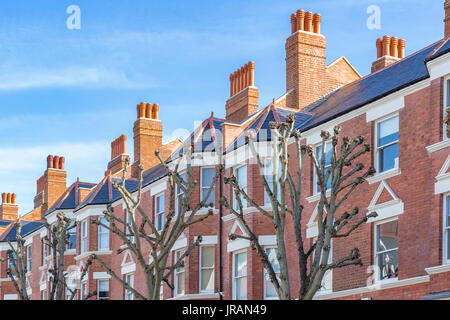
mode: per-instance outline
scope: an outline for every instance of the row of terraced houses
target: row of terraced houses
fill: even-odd
[[[371,145],[371,152],[364,155],[362,160],[366,167],[373,165],[378,171],[349,198],[346,210],[359,206],[362,215],[376,210],[378,217],[369,219],[348,238],[334,239],[332,246],[332,260],[346,256],[353,247],[358,246],[364,265],[335,269],[327,273],[316,299],[450,299],[450,140],[446,136],[445,111],[450,104],[450,0],[445,3],[444,38],[429,44],[424,38],[424,48],[407,56],[406,40],[388,36],[373,41],[377,57],[368,76],[362,77],[344,56],[326,66],[326,38],[321,32],[321,15],[299,10],[291,15],[291,33],[286,41],[286,92],[267,106],[259,108],[258,93],[254,76],[255,64],[251,62],[230,75],[230,98],[225,102],[226,119],[217,118],[212,114],[188,138],[194,145],[193,175],[198,182],[192,201],[198,203],[213,179],[214,173],[220,163],[225,167],[224,176],[235,175],[241,185],[260,206],[270,209],[257,166],[252,160],[244,135],[247,130],[255,130],[262,159],[271,157],[269,121],[285,121],[287,114],[296,113],[295,129],[301,129],[303,145],[319,146],[321,130],[331,131],[336,124],[342,125],[342,136],[364,136]],[[84,265],[90,254],[96,253],[119,275],[139,291],[144,291],[143,274],[130,251],[116,252],[124,243],[106,230],[90,222],[101,217],[107,205],[111,205],[116,215],[126,220],[125,206],[111,183],[121,177],[126,158],[132,158],[127,152],[125,135],[111,143],[111,157],[102,180],[96,183],[76,181],[68,185],[63,156],[48,156],[46,169],[38,181],[33,211],[19,218],[16,195],[4,193],[0,210],[0,256],[5,258],[8,247],[5,239],[15,240],[16,233],[14,223],[18,218],[23,222],[22,234],[25,238],[28,270],[28,291],[33,299],[48,299],[50,254],[40,241],[47,233],[44,222],[55,223],[57,213],[61,212],[78,222],[77,227],[70,235],[70,241],[64,258],[67,268]],[[245,239],[230,240],[228,234],[242,232],[242,225],[218,202],[221,195],[233,200],[231,186],[217,183],[210,200],[214,205],[214,214],[199,224],[190,226],[176,242],[171,255],[173,260],[201,234],[203,241],[186,259],[184,268],[180,268],[172,275],[173,289],[164,284],[162,299],[219,299],[222,294],[224,299],[273,299],[277,296],[266,276],[260,259]],[[142,205],[160,229],[164,224],[169,205],[169,190],[166,172],[154,155],[155,150],[159,150],[172,168],[181,153],[182,141],[176,140],[162,144],[162,121],[158,118],[159,104],[141,103],[137,107],[137,118],[134,124],[134,151],[126,186],[131,193],[137,190],[137,164],[145,168]],[[77,300],[94,290],[98,294],[90,299],[134,299],[132,295],[113,279],[95,261],[82,281]],[[319,197],[312,164],[308,160],[304,163],[303,190],[303,231],[305,242],[311,245],[317,235],[316,215]],[[249,225],[254,229],[259,241],[272,256],[277,250],[273,227],[254,207],[246,206],[244,213]],[[0,264],[0,299],[17,299],[18,295],[6,273],[6,261]],[[291,282],[296,293],[299,285],[295,250],[288,250],[291,263]],[[374,286],[367,286],[368,266],[378,267]],[[285,241],[295,247],[295,236],[289,230]]]

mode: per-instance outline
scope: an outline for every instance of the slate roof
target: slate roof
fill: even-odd
[[[450,48],[450,44],[445,44],[441,49],[434,53],[433,51],[441,45],[443,41],[439,41],[411,55],[388,67],[345,86],[335,91],[322,100],[320,103],[315,103],[305,109],[313,114],[313,118],[308,122],[303,124],[295,128],[305,131],[344,114],[368,104],[429,77],[428,71],[425,62],[428,57],[435,57],[438,52],[446,47]]]
[[[11,221],[0,220],[0,227],[4,227],[8,226],[11,222]]]
[[[45,223],[41,222],[22,221],[22,225],[21,236],[24,237],[30,234],[39,229],[45,225]],[[11,228],[4,233],[4,234],[0,236],[0,242],[7,242],[7,238],[11,241],[15,241],[17,240],[16,235],[16,227],[14,223]]]
[[[238,137],[234,141],[231,145],[227,147],[225,153],[228,153],[246,144],[245,139],[246,131],[251,130],[256,133],[256,141],[271,141],[271,134],[269,126],[269,123],[274,121],[279,122],[284,122],[289,114],[295,113],[296,117],[294,126],[299,127],[303,124],[311,120],[312,116],[310,113],[304,112],[295,112],[295,111],[277,107],[273,105],[270,105],[265,108],[255,117]]]
[[[82,203],[76,208],[75,212],[89,205],[99,205],[112,203],[120,198],[119,192],[113,187],[112,182],[115,181],[119,183],[121,179],[112,177],[109,175],[104,177],[100,183],[96,185],[96,186]],[[125,186],[128,191],[132,191],[137,189],[138,185],[138,179],[127,179],[125,182]]]
[[[216,118],[212,115],[208,119],[204,120],[200,126],[196,128],[192,134],[183,142],[182,146],[175,151],[167,162],[173,161],[176,158],[183,154],[184,149],[184,145],[189,141],[190,145],[194,144],[194,152],[213,152],[222,150],[222,125],[226,120]]]
[[[90,183],[86,183],[77,181],[78,182],[73,183],[46,214],[47,215],[57,210],[61,210],[74,209],[80,204],[80,188],[91,189],[95,187],[95,184]]]

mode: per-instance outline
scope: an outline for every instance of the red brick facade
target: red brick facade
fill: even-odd
[[[425,61],[429,75],[362,105],[331,116],[302,132],[302,144],[317,145],[321,130],[331,130],[336,123],[342,126],[341,136],[364,136],[372,151],[361,157],[365,167],[378,166],[378,146],[379,122],[398,116],[398,153],[394,168],[377,174],[362,185],[348,200],[343,210],[351,210],[357,205],[362,216],[373,210],[379,212],[379,218],[364,223],[349,238],[333,239],[332,256],[334,260],[346,256],[354,246],[359,248],[364,267],[353,266],[332,270],[330,289],[316,294],[316,299],[417,299],[435,297],[443,298],[450,297],[450,257],[446,254],[445,231],[445,200],[450,194],[450,143],[444,136],[443,111],[447,101],[450,70],[448,53],[434,59]],[[228,149],[253,120],[279,107],[285,110],[295,111],[306,110],[305,115],[323,116],[311,109],[311,105],[337,89],[374,76],[361,77],[345,58],[340,58],[329,66],[325,65],[326,39],[320,32],[320,16],[300,11],[291,16],[292,32],[286,43],[286,95],[258,113],[258,91],[254,86],[252,63],[231,75],[231,97],[226,104],[226,119],[222,120],[222,149],[214,150],[216,154],[226,150],[224,160],[226,178],[242,165],[246,165],[248,195],[260,206],[264,206],[264,192],[258,168],[245,146]],[[178,239],[170,259],[173,262],[175,252],[194,243],[196,237],[201,235],[207,241],[202,245],[214,247],[214,289],[205,293],[201,289],[201,249],[197,248],[186,258],[184,272],[184,293],[179,295],[164,284],[163,299],[218,299],[222,293],[224,299],[235,299],[237,283],[245,284],[235,277],[235,265],[236,253],[246,252],[246,289],[246,299],[267,299],[262,264],[257,254],[245,240],[229,241],[228,234],[242,232],[234,216],[219,206],[220,189],[232,203],[233,195],[230,185],[215,186],[215,203],[214,214],[202,222],[186,229],[182,238]],[[124,245],[119,238],[109,234],[108,246],[102,250],[99,246],[99,228],[89,222],[101,216],[106,207],[104,203],[88,204],[63,212],[80,222],[76,232],[76,250],[68,251],[65,260],[67,266],[82,266],[91,253],[97,253],[119,276],[133,275],[136,291],[145,292],[145,283],[142,270],[128,251],[116,253]],[[143,104],[137,106],[138,118],[134,125],[134,162],[132,176],[136,177],[136,164],[142,164],[148,173],[158,162],[153,151],[162,150],[165,159],[181,144],[177,140],[162,146],[162,123],[158,118],[159,105]],[[372,276],[367,268],[376,264],[376,244],[377,226],[393,221],[398,223],[398,276],[372,284],[367,280]],[[35,207],[42,215],[34,212],[22,219],[37,220],[46,219],[50,224],[54,222],[56,211],[45,215],[52,206],[66,191],[66,173],[58,161],[58,168],[49,165],[47,170],[39,180]],[[41,238],[46,234],[45,228],[39,228],[25,237],[32,248],[32,267],[29,279],[32,299],[41,299],[49,289],[47,270],[51,260],[43,261]],[[314,213],[318,200],[315,194],[314,171],[311,161],[305,157],[302,180],[303,230],[305,242],[312,246],[314,235]],[[86,284],[85,293],[98,289],[99,281],[107,281],[109,299],[125,299],[125,291],[119,283],[110,277],[98,263],[94,262],[87,275],[81,282]],[[262,243],[268,248],[276,246],[273,225],[253,208],[248,206],[245,210],[245,219]],[[165,213],[169,207],[169,190],[165,176],[144,187],[141,206],[155,220],[155,198],[164,193]],[[290,268],[290,281],[294,295],[300,288],[292,221],[288,219],[286,238]],[[408,59],[397,49],[384,56],[378,41],[378,59],[374,64],[374,72],[381,71],[389,74],[391,68]],[[112,158],[105,175],[120,175],[126,155],[125,136],[112,144]],[[0,299],[14,299],[15,291],[6,274],[6,262],[0,265]],[[100,186],[89,189],[80,189],[80,203],[100,193]],[[126,219],[124,206],[119,199],[111,203],[116,216]],[[193,166],[194,179],[201,181],[201,167],[218,165],[205,160],[204,164]],[[290,171],[295,172],[295,146],[289,145]],[[199,183],[192,197],[192,206],[201,201],[201,191]],[[0,219],[7,220],[7,204],[2,204]],[[84,245],[83,221],[87,226],[86,250],[82,250]],[[446,41],[441,41],[429,56],[446,46]],[[0,241],[0,256],[6,257],[5,243]],[[212,116],[202,126],[210,125],[217,119]],[[0,231],[6,233],[9,227],[0,225]],[[445,25],[447,35],[448,23],[447,18]]]

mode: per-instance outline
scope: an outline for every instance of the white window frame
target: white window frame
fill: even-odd
[[[87,220],[83,220],[80,225],[80,252],[83,253],[87,252],[88,248],[88,229]]]
[[[450,237],[450,225],[446,227],[447,221],[446,222],[447,217],[447,213],[450,209],[450,193],[443,194],[443,247],[442,245],[443,251],[443,264],[450,264],[450,256],[447,255],[448,251],[448,242],[447,238]]]
[[[179,270],[180,268],[175,269],[174,272],[174,296],[176,297],[185,295],[186,291],[186,282],[185,284],[186,278],[186,271],[185,266],[182,266],[183,270],[181,273]],[[184,291],[181,293],[178,292],[178,277],[181,275],[179,274],[183,274],[184,280]],[[176,263],[178,262],[177,257],[178,254],[183,255],[185,250],[183,249],[179,250],[174,251],[174,262]],[[183,258],[186,259],[186,258],[187,257]]]
[[[184,193],[175,182],[175,216],[178,216],[180,207],[179,200],[179,196],[184,194]],[[178,174],[181,178],[184,174],[185,176],[184,180],[185,179],[187,179],[187,174],[186,172],[182,172]]]
[[[134,289],[134,279],[135,281],[134,273],[130,273],[125,275],[125,282],[129,285]],[[132,291],[125,288],[125,291],[124,300],[134,300],[134,295]]]
[[[205,186],[203,186],[203,170],[206,169],[214,169],[214,174],[215,172],[215,166],[205,166],[200,168],[200,201],[203,201],[203,191],[204,189],[208,190],[210,186],[211,185]],[[215,183],[211,192],[211,194],[213,197],[213,204],[215,208],[216,203],[215,196]]]
[[[239,169],[246,167],[246,183],[245,187],[239,186],[246,192],[248,192],[248,167],[246,163],[245,163],[238,166],[236,166],[233,170],[235,178],[236,176],[237,182],[238,183],[239,183],[238,174],[237,174]],[[239,207],[237,199],[236,199],[234,191],[233,192],[233,207],[235,210],[239,210]],[[248,206],[247,200],[242,196],[242,199],[243,209],[247,208]]]
[[[279,300],[279,298],[278,296],[272,297],[268,297],[267,294],[267,286],[266,279],[267,273],[266,268],[263,267],[263,285],[264,297],[263,295],[264,300]],[[265,245],[264,250],[270,249],[274,249],[278,250],[278,247],[276,246],[266,246]],[[275,275],[279,276],[279,272]]]
[[[41,294],[41,298],[43,301],[47,300],[47,290],[45,289],[43,290],[42,290]]]
[[[265,172],[265,177],[268,184],[271,190],[272,192],[273,190],[273,184],[272,180],[273,174],[273,170],[271,169],[269,173]],[[279,177],[280,179],[282,169],[281,168],[281,163],[279,163],[279,171],[277,177],[277,192],[278,190],[277,197],[278,201],[281,202],[281,194],[279,184]],[[268,194],[263,184],[264,198],[264,206],[270,206],[272,205]],[[272,162],[274,158],[270,157],[268,157],[264,159],[264,172],[266,169],[269,161]]]
[[[98,225],[97,231],[98,235],[97,244],[98,251],[108,251],[110,248],[110,234],[109,229],[104,227],[100,225]],[[107,246],[105,247],[101,247],[101,238],[102,236],[106,236],[107,240]],[[101,222],[104,224],[109,224],[106,220],[106,218],[102,216],[103,217],[99,217],[99,222]],[[102,229],[104,229],[103,231],[102,233]],[[103,219],[103,223],[102,221]]]
[[[77,245],[76,232],[76,228],[72,228],[67,233],[69,236],[69,240],[67,244],[66,245],[66,250],[68,251],[72,250],[76,250]],[[75,237],[75,247],[73,248],[69,248],[70,239],[71,235],[74,235]],[[73,221],[69,224],[68,228],[70,228],[75,224],[75,221]]]
[[[443,108],[443,115],[442,119],[443,127],[443,141],[448,140],[450,140],[449,139],[446,134],[447,126],[444,122],[443,120],[445,117],[446,113],[446,109],[450,107],[450,75],[444,78],[444,89]]]
[[[87,282],[85,281],[86,282],[82,282],[80,286],[80,300],[84,300],[86,298],[87,294]]]
[[[397,250],[397,260],[398,258],[399,251],[399,247],[398,245],[396,249],[391,249],[387,251],[385,251],[377,252],[377,240],[378,242],[377,236],[378,238],[377,226],[380,225],[395,221],[398,223],[398,217],[395,217],[391,218],[375,222],[374,223],[373,228],[374,226],[374,247],[373,245],[374,253],[374,265],[377,270],[378,268],[378,256],[379,254],[391,251]],[[374,278],[374,282],[376,283],[380,283],[398,281],[398,277],[394,278],[386,279],[381,280],[381,270],[379,270],[379,274],[375,277]]]
[[[381,172],[379,166],[380,168],[380,160],[379,156],[380,154],[379,149],[385,148],[392,145],[397,144],[399,145],[399,139],[394,142],[381,146],[378,145],[378,132],[379,134],[378,126],[380,123],[395,117],[399,118],[398,119],[398,133],[400,130],[400,119],[399,114],[397,111],[396,113],[392,113],[384,117],[377,119],[374,124],[374,158],[376,173],[376,175],[384,174],[391,171],[398,170],[399,168],[400,153],[399,152],[398,160],[395,167]]]
[[[232,300],[237,300],[236,295],[236,279],[240,279],[247,278],[247,295],[245,299],[247,300],[248,298],[248,254],[246,249],[242,250],[238,250],[233,252],[232,255]],[[236,278],[235,274],[236,256],[239,254],[243,254],[243,252],[246,256],[246,272],[245,276],[237,277]]]
[[[317,175],[316,167],[314,165],[311,160],[311,162],[313,167],[313,195],[317,195],[319,194],[317,182],[318,182]],[[316,157],[319,162],[319,166],[320,166],[321,161],[319,161],[319,156],[317,152],[319,147],[322,147],[322,142],[320,143],[315,145],[314,147],[314,151],[316,155]],[[329,143],[332,149],[333,145],[332,147],[332,141],[330,140],[325,142],[325,156],[326,154],[327,150],[327,146]],[[325,174],[327,170],[327,169],[331,167],[332,166],[331,164],[325,166]],[[331,174],[329,178],[330,180],[332,179]],[[328,191],[332,189],[330,188],[326,190]]]
[[[165,221],[165,194],[163,191],[155,196],[155,203],[154,201],[155,207],[155,226],[157,230],[157,231],[161,231],[164,229]],[[160,208],[161,211],[159,212],[157,211],[158,205],[157,207],[159,197],[163,197],[163,208]],[[161,225],[161,226],[159,229],[158,226]],[[161,219],[162,217],[162,221]]]
[[[47,255],[48,251],[47,244],[43,242],[42,243],[42,266],[45,266],[47,263]]]
[[[26,247],[26,260],[27,264],[26,265],[27,269],[27,273],[31,273],[32,269],[32,246],[31,244]]]
[[[212,275],[214,284],[215,286],[215,262],[216,254],[215,245],[204,245],[199,247],[199,292],[202,293],[212,293],[214,292],[214,288],[211,290],[202,290],[202,271],[207,270],[211,270],[213,271]],[[213,248],[213,260],[214,262],[212,267],[203,267],[202,254],[202,252],[204,248]]]
[[[111,289],[110,287],[110,283],[109,279],[100,279],[98,280],[97,281],[97,300],[110,300],[110,293]],[[100,297],[100,282],[104,282],[108,283],[108,297],[107,299],[101,298]]]

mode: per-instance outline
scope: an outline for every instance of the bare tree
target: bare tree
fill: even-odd
[[[129,161],[126,161],[121,182],[113,182],[114,188],[118,191],[125,206],[129,221],[122,219],[114,214],[113,209],[110,205],[103,213],[107,223],[102,223],[99,219],[92,222],[97,225],[106,228],[122,239],[124,244],[122,248],[117,250],[118,255],[128,249],[143,271],[146,287],[146,292],[139,292],[118,275],[96,254],[92,255],[112,278],[116,280],[139,300],[160,300],[161,284],[165,283],[173,290],[174,284],[169,279],[176,269],[184,267],[184,259],[202,242],[202,237],[198,236],[194,243],[188,247],[176,261],[169,263],[169,258],[175,243],[187,228],[203,221],[213,214],[213,210],[209,209],[205,212],[200,212],[201,209],[213,206],[206,202],[214,188],[220,169],[216,174],[205,197],[191,208],[193,193],[199,181],[193,179],[191,162],[193,146],[185,145],[183,154],[178,160],[173,170],[161,158],[159,151],[155,153],[167,173],[169,189],[169,207],[162,230],[158,229],[150,211],[146,212],[141,206],[143,175],[143,167],[139,165],[139,182],[136,197],[128,191],[125,185]],[[178,170],[183,159],[186,163],[186,178],[182,177]],[[150,249],[146,249],[144,244],[147,244]],[[177,200],[178,205],[174,206]],[[179,197],[176,201],[175,197]]]
[[[25,249],[25,239],[21,235],[22,225],[20,221],[15,223],[16,233],[16,241],[12,242],[8,239],[6,239],[10,249],[7,250],[7,255],[6,259],[0,259],[1,263],[7,261],[8,265],[6,271],[7,274],[14,286],[19,296],[20,300],[31,300],[27,292],[27,271],[28,273]]]
[[[49,300],[63,300],[66,289],[70,295],[66,295],[72,301],[75,297],[78,289],[77,286],[69,285],[67,281],[68,272],[64,270],[64,256],[69,240],[69,231],[76,227],[76,223],[65,217],[63,213],[56,214],[57,220],[56,224],[52,226],[47,223],[45,225],[50,237],[46,235],[42,240],[43,245],[48,247],[52,255],[52,263],[48,270],[51,275]],[[7,252],[7,258],[9,265],[7,269],[7,273],[20,297],[21,300],[29,300],[30,298],[27,293],[28,281],[27,274],[32,271],[27,269],[27,254],[25,244],[25,240],[22,236],[22,224],[20,220],[15,223],[16,233],[16,241],[12,242],[7,238],[10,248]],[[81,278],[83,278],[92,262],[91,258],[81,272]]]
[[[258,253],[265,269],[280,299],[286,300],[295,298],[289,280],[289,266],[285,241],[287,216],[291,217],[296,243],[300,288],[297,297],[301,300],[310,300],[321,287],[325,273],[329,270],[350,265],[362,265],[358,248],[351,249],[349,255],[328,263],[332,238],[345,238],[371,217],[376,217],[377,213],[370,213],[356,221],[352,220],[360,213],[357,206],[350,212],[338,213],[354,190],[365,181],[367,177],[375,173],[373,166],[364,172],[364,165],[360,163],[354,164],[357,159],[370,150],[370,146],[364,143],[364,137],[360,136],[352,140],[345,136],[339,149],[339,140],[340,126],[334,127],[334,135],[322,130],[321,154],[317,155],[312,146],[301,146],[301,132],[293,129],[296,115],[290,114],[283,123],[270,122],[272,154],[272,182],[270,186],[266,176],[266,170],[256,149],[254,133],[248,131],[247,140],[253,157],[258,165],[264,188],[270,199],[272,212],[266,210],[255,202],[238,183],[236,177],[232,176],[224,179],[225,183],[231,185],[238,205],[235,209],[224,196],[220,201],[241,223],[247,235],[231,234],[230,239],[242,238],[251,241],[252,246]],[[303,207],[301,203],[302,187],[302,167],[305,154],[310,157],[314,166],[320,198],[317,209],[317,220],[318,234],[317,239],[310,248],[306,248],[302,231],[304,223],[302,219]],[[242,197],[273,224],[277,245],[277,260],[279,268],[278,276],[264,249],[259,243],[257,237],[245,220],[242,202]],[[326,167],[326,146],[330,139],[332,144],[331,164]],[[288,154],[288,146],[294,137],[296,157]],[[296,172],[289,171],[289,161],[295,161]],[[290,202],[286,203],[286,195],[289,195]]]

